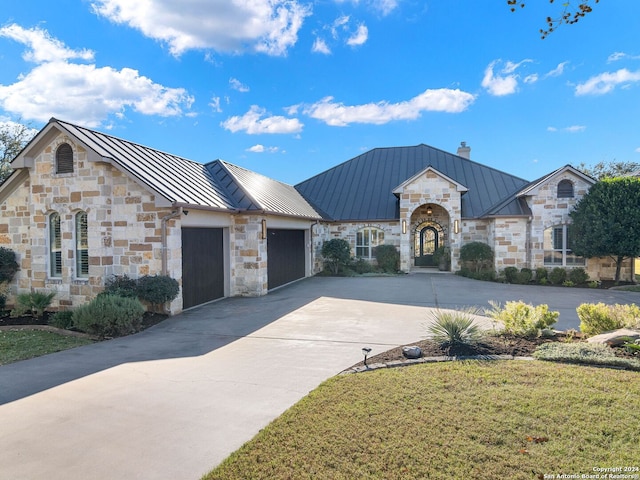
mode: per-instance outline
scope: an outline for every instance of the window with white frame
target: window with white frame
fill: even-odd
[[[585,266],[585,259],[573,254],[570,248],[570,242],[571,230],[570,225],[559,225],[548,228],[544,232],[544,264],[555,266]]]
[[[76,234],[75,237],[76,246],[75,250],[76,266],[76,277],[81,278],[87,278],[89,273],[88,248],[88,239],[87,216],[87,212],[78,212],[75,217]]]
[[[57,212],[54,212],[49,215],[49,263],[49,277],[62,277],[62,252],[61,239],[60,216]]]
[[[375,227],[367,227],[359,230],[356,236],[356,257],[361,258],[370,259],[374,257],[373,250],[375,247],[384,243],[384,231]]]

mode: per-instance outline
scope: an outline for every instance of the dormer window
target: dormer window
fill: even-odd
[[[557,192],[557,198],[574,198],[574,187],[572,181],[566,180],[562,180],[558,183]]]
[[[56,173],[59,174],[73,173],[74,169],[73,160],[73,151],[70,145],[66,143],[64,143],[57,148],[56,153]]]

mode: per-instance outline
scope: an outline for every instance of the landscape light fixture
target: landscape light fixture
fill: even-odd
[[[372,349],[368,347],[363,347],[362,350],[362,352],[364,356],[364,365],[366,368],[367,364],[367,357],[369,353],[370,353]]]

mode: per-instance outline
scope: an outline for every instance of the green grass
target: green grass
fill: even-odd
[[[93,341],[88,339],[66,336],[46,331],[34,330],[13,330],[9,331],[0,331],[0,365],[6,364],[68,349],[83,345],[93,343]]]
[[[325,382],[267,427],[203,479],[408,479],[423,478],[446,479],[530,479],[542,474],[575,474],[592,473],[594,468],[618,465],[640,466],[639,434],[640,414],[636,401],[640,396],[640,378],[636,372],[541,362],[482,362],[474,361],[422,365],[335,377]]]
[[[630,285],[632,286],[628,286],[618,287],[617,290],[629,291],[636,292],[640,292],[640,285]]]

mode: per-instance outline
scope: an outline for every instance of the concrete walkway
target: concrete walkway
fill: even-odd
[[[640,302],[638,293],[498,285],[441,274],[417,274],[400,277],[350,278],[312,278],[293,284],[260,298],[232,298],[188,311],[140,334],[0,367],[0,478],[16,480],[59,479],[196,479],[213,467],[325,379],[362,360],[361,347],[372,346],[372,354],[422,338],[433,307],[450,308],[468,305],[485,305],[488,299],[503,301],[513,299],[547,304],[562,311],[561,317],[584,301],[619,303]]]

